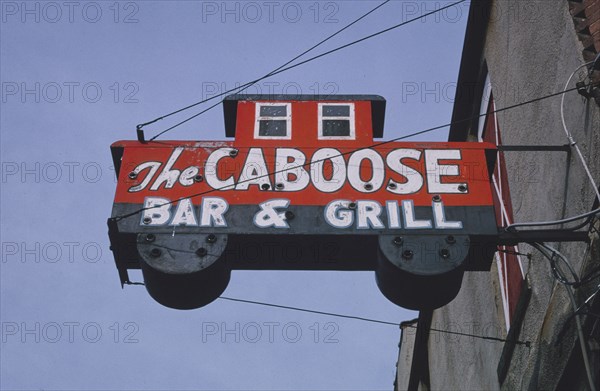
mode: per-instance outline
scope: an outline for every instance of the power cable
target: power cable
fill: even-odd
[[[580,280],[576,272],[569,261],[564,255],[554,248],[544,243],[534,243],[534,247],[539,251],[542,252],[541,247],[551,252],[552,256],[548,257],[551,267],[552,272],[556,280],[560,282],[561,284],[571,286],[575,285],[580,284]],[[566,266],[573,277],[573,281],[569,281],[562,271],[557,265],[554,259],[555,254]],[[545,252],[543,253],[547,256]]]
[[[537,102],[570,92],[578,89],[576,87],[536,98],[499,109],[497,109],[490,113],[484,113],[460,120],[433,127],[389,140],[358,148],[319,160],[308,162],[304,164],[286,168],[245,180],[239,181],[233,184],[214,189],[211,189],[180,198],[154,206],[141,208],[133,212],[111,218],[117,221],[134,216],[144,211],[176,203],[185,199],[189,199],[201,196],[217,191],[231,189],[239,184],[281,173],[312,165],[312,164],[322,162],[335,157],[348,155],[358,151],[381,146],[408,138],[445,128],[454,125],[474,120],[492,113],[497,113],[506,111]],[[600,211],[599,210],[568,219],[564,221],[573,221],[596,214]]]
[[[219,299],[242,303],[259,305],[264,306],[290,310],[315,314],[369,322],[373,323],[414,328],[418,328],[418,326],[404,324],[362,317],[341,314],[295,307],[263,302],[242,299],[220,296]],[[448,334],[462,336],[507,343],[512,343],[518,345],[523,345],[527,347],[531,347],[531,342],[529,341],[512,340],[488,336],[484,336],[434,328],[429,328],[428,331],[438,332]],[[126,281],[125,285],[138,285],[143,286],[146,284],[142,282],[134,282]]]
[[[149,125],[163,119],[179,113],[221,96],[228,94],[234,91],[240,92],[265,79],[271,76],[294,61],[308,53],[329,40],[355,24],[386,4],[392,0],[387,0],[382,3],[357,19],[329,36],[313,46],[262,77],[216,95],[206,99],[197,102],[145,123],[137,125],[137,129],[141,129],[145,126]],[[205,110],[174,126],[161,132],[149,140],[152,141],[161,135],[178,126],[186,122],[211,109],[223,101],[221,101]]]
[[[598,291],[589,297],[582,306],[578,308],[573,289],[593,280],[595,275],[593,270],[581,280],[567,258],[555,249],[543,243],[537,243],[533,245],[549,260],[553,276],[559,282],[564,285],[573,309],[572,315],[575,319],[577,332],[589,386],[592,391],[596,390],[589,362],[587,342],[584,334],[579,312]],[[563,94],[561,98],[560,111],[562,125],[571,147],[575,149],[591,184],[597,196],[596,203],[600,202],[600,191],[590,171],[587,163],[579,147],[573,137],[566,124],[564,113],[564,103],[565,95]],[[587,217],[586,223],[590,223],[592,218],[600,212],[600,207],[590,212],[577,216],[560,220],[532,223],[520,223],[509,225],[505,230],[509,230],[519,226],[540,226],[560,224],[578,219]],[[567,266],[575,281],[569,281],[562,271],[556,264],[554,260],[555,254]],[[566,91],[574,75],[583,67],[592,64],[593,68],[599,57],[594,61],[582,65],[576,68],[569,77],[563,90]],[[552,254],[550,257],[543,249],[550,250]]]
[[[593,281],[597,278],[600,277],[600,266],[597,266],[580,279],[580,281],[578,284],[574,284],[574,287],[577,288],[588,284]]]
[[[596,391],[588,356],[587,340],[583,332],[583,329],[581,321],[577,312],[578,308],[571,284],[565,282],[566,278],[560,269],[554,267],[553,256],[549,256],[544,250],[545,249],[551,250],[553,254],[557,254],[568,266],[571,271],[575,276],[577,281],[579,281],[575,272],[571,266],[569,261],[564,256],[554,249],[543,243],[534,243],[534,247],[537,249],[550,261],[554,276],[560,283],[564,285],[573,309],[573,313],[575,316],[576,326],[585,368],[589,385],[591,391]]]
[[[536,222],[520,223],[516,223],[509,225],[504,229],[507,231],[513,231],[514,233],[514,228],[519,227],[533,227],[563,224],[579,220],[585,218],[594,216],[600,214],[600,208],[582,214],[567,218],[558,220],[550,221]],[[581,229],[581,226],[577,227]]]
[[[296,307],[275,304],[248,300],[221,296],[218,298],[225,300],[244,303],[284,309],[296,311],[330,316],[349,319],[358,320],[375,323],[382,324],[390,325],[399,326],[399,323],[392,322],[361,317],[327,312],[307,309]]]
[[[348,25],[320,42],[296,57],[262,77],[211,97],[200,101],[145,123],[137,125],[138,132],[145,126],[153,123],[201,104],[235,91],[241,91],[265,79],[287,71],[325,56],[367,40],[429,16],[462,3],[467,0],[460,0],[456,2],[413,18],[372,34],[325,52],[302,61],[293,65],[287,66],[294,61],[359,21],[387,3],[392,0],[386,0],[386,1]],[[152,141],[169,131],[212,109],[218,105],[218,103],[178,123],[171,127],[160,132],[149,140]]]
[[[586,173],[599,202],[600,202],[600,190],[596,183],[585,159],[577,143],[574,139],[566,124],[564,113],[564,104],[565,94],[561,96],[560,113],[562,125],[570,146],[575,149]],[[545,226],[550,225],[555,225],[573,221],[586,217],[590,217],[600,213],[600,207],[587,213],[570,218],[552,221],[537,222],[519,223],[511,224],[505,228],[507,231],[519,227]],[[600,56],[596,60],[582,64],[573,71],[565,84],[563,91],[567,91],[569,84],[576,73],[582,68],[592,64],[593,67]]]
[[[303,312],[349,319],[365,321],[374,323],[398,326],[402,324],[393,322],[379,320],[361,317],[328,312],[313,310],[302,308],[275,304],[263,302],[241,299],[222,296],[218,298],[221,299],[236,302],[252,304],[290,310]],[[438,332],[442,333],[469,337],[500,342],[504,342],[513,343],[517,345],[524,345],[530,348],[531,342],[527,341],[511,340],[496,337],[484,336],[472,334],[434,328],[429,328],[428,331]],[[419,326],[409,325],[403,325],[406,327],[416,328]]]
[[[588,297],[580,307],[576,309],[576,313],[580,312],[583,308],[588,307],[589,307],[589,304],[600,291],[600,283],[596,288],[596,290],[590,295]]]
[[[585,368],[590,388],[591,391],[597,391],[594,383],[593,377],[590,366],[588,355],[588,350],[587,341],[584,334],[581,320],[579,316],[575,314],[575,320],[581,349]],[[571,303],[575,312],[577,307],[577,306],[575,297],[571,287],[569,286],[565,286],[568,295]]]

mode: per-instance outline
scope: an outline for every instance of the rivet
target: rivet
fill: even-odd
[[[151,223],[152,222],[152,218],[150,217],[144,217],[143,219],[143,223],[147,225]]]
[[[147,236],[146,234],[145,241],[148,242],[154,242],[156,238],[154,234],[148,234]]]
[[[139,175],[135,172],[133,171],[129,173],[128,176],[131,180],[132,178],[132,180],[137,178],[138,176]]]
[[[348,204],[348,209],[349,209],[353,210],[357,208],[357,204],[354,202],[352,202]]]
[[[291,211],[287,211],[286,210],[285,215],[286,220],[293,220],[295,218],[295,214]]]
[[[458,190],[461,192],[465,192],[469,189],[468,188],[466,184],[461,184],[458,186]]]
[[[270,189],[270,185],[266,183],[265,183],[261,185],[261,189],[264,191],[268,191]]]
[[[373,185],[370,183],[366,183],[364,186],[365,190],[370,191],[373,189]]]
[[[442,200],[440,195],[434,195],[432,198],[433,201],[436,202],[441,202]]]
[[[452,235],[448,235],[446,238],[446,242],[449,244],[453,244],[456,243],[456,238]]]
[[[214,243],[218,240],[217,239],[216,235],[212,234],[210,234],[206,237],[206,241],[209,243]]]
[[[161,256],[162,252],[161,250],[157,248],[153,248],[150,252],[151,257],[156,258]]]
[[[207,255],[207,251],[206,248],[202,247],[196,250],[196,255],[200,256],[198,257],[203,257]]]
[[[277,183],[276,185],[276,189],[279,190],[283,190],[284,188],[284,184],[282,183]]]
[[[238,150],[234,149],[232,149],[229,153],[230,156],[232,157],[236,157],[238,154]]]
[[[195,182],[202,182],[204,178],[203,177],[203,176],[199,174],[195,176],[194,179]]]
[[[397,184],[392,182],[388,184],[388,188],[393,190],[397,189]]]
[[[447,249],[441,249],[439,253],[442,258],[446,259],[450,257],[450,251]]]
[[[402,253],[402,257],[405,259],[410,259],[414,256],[414,252],[411,250],[406,250]]]
[[[398,236],[393,239],[393,243],[398,246],[402,245],[403,241],[403,238]]]

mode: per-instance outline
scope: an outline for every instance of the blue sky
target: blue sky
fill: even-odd
[[[397,327],[219,300],[197,311],[169,310],[153,301],[142,286],[121,288],[108,242],[106,220],[109,216],[116,184],[109,147],[113,141],[135,138],[135,125],[266,74],[376,6],[376,1],[228,2],[216,1],[121,1],[26,2],[0,1],[1,156],[2,165],[1,210],[0,316],[2,325],[0,388],[9,390],[256,389],[392,389],[400,332]],[[379,94],[387,99],[385,140],[449,122],[468,10],[466,3],[260,82],[251,92],[299,93]],[[242,272],[234,272],[226,296],[397,322],[414,318],[416,314],[393,305],[380,294],[372,272]],[[315,55],[450,3],[445,2],[395,0],[314,51]],[[221,106],[171,132],[166,139],[197,140],[225,140]],[[182,116],[147,127],[148,137],[187,116]],[[445,141],[448,132],[442,130],[414,140]]]

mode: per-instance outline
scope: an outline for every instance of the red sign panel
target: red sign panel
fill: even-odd
[[[125,215],[143,208],[136,224],[148,227],[201,227],[219,228],[233,232],[259,232],[261,228],[290,228],[284,213],[294,207],[319,207],[319,213],[304,219],[306,230],[331,233],[358,230],[376,231],[418,229],[423,231],[454,230],[478,232],[496,230],[494,219],[482,220],[487,209],[493,217],[493,201],[489,178],[487,158],[494,145],[481,143],[385,143],[369,148],[347,148],[334,146],[282,148],[271,146],[237,147],[233,142],[165,142],[146,144],[124,141],[113,144],[113,148],[124,148],[115,200],[116,212]],[[495,226],[483,226],[484,221]],[[240,220],[245,214],[249,221]]]

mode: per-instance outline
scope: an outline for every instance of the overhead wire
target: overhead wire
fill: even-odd
[[[589,356],[587,342],[580,317],[580,311],[598,292],[598,290],[588,298],[582,306],[578,308],[573,289],[592,281],[595,275],[593,271],[583,278],[579,278],[575,270],[567,258],[557,250],[550,246],[544,243],[534,243],[533,246],[549,260],[552,273],[554,278],[565,287],[566,292],[573,309],[573,316],[575,319],[577,332],[584,365],[589,386],[592,391],[596,390],[589,360]],[[600,191],[584,157],[577,143],[574,139],[566,124],[564,113],[564,105],[565,95],[563,94],[561,98],[560,110],[561,122],[570,146],[575,149],[581,163],[596,194],[597,198],[594,207],[600,202]],[[600,213],[600,208],[596,208],[590,212],[564,219],[551,221],[524,223],[517,223],[506,227],[506,231],[517,227],[534,226],[544,226],[561,224],[588,217],[584,223],[590,223],[594,216]],[[569,77],[562,91],[566,91],[574,75],[582,68],[593,63],[592,69],[599,57],[595,61],[583,64],[576,68]],[[573,278],[573,281],[568,279],[555,261],[555,255],[565,264]],[[545,250],[551,251],[551,255],[547,254]],[[587,248],[586,251],[584,257],[587,255]]]
[[[541,251],[540,246],[552,253],[552,256],[548,257],[554,278],[564,285],[568,285],[572,286],[580,283],[580,280],[572,265],[564,255],[554,248],[544,243],[534,243],[534,247]],[[557,265],[555,261],[555,255],[566,265],[569,271],[573,277],[573,281],[571,281],[566,277],[562,271]]]
[[[589,306],[589,304],[594,297],[600,292],[600,284],[598,284],[595,291],[591,294],[588,297],[581,306],[578,307],[575,312],[577,313],[581,311],[584,308]]]
[[[416,328],[419,326],[410,325],[399,323],[369,318],[322,311],[284,305],[263,302],[243,299],[221,296],[218,299],[241,303],[259,305],[263,306],[296,311],[340,318],[363,321],[373,323],[388,325],[409,327],[412,328]],[[496,337],[473,334],[435,328],[430,328],[426,330],[453,335],[463,336],[499,342],[510,343],[517,345],[523,345],[527,347],[531,346],[531,341],[524,341],[500,338]],[[126,281],[126,285],[144,286],[146,284],[142,282],[136,282]]]
[[[564,112],[564,106],[565,94],[561,94],[560,113],[562,126],[571,147],[575,149],[595,193],[598,201],[600,201],[600,191],[585,159],[577,143],[574,139],[566,124]],[[554,225],[562,224],[588,217],[592,217],[600,213],[600,207],[588,212],[572,217],[558,220],[537,222],[516,223],[509,225],[504,229],[508,231],[518,227],[530,227]],[[593,61],[585,63],[579,66],[572,72],[564,86],[563,91],[567,91],[569,84],[576,73],[582,68],[591,65],[594,67],[600,56]]]
[[[578,308],[573,289],[593,280],[596,272],[592,271],[583,278],[581,280],[574,268],[569,261],[562,253],[550,246],[544,243],[534,243],[533,246],[549,261],[553,277],[564,286],[573,309],[573,316],[575,319],[577,332],[585,369],[589,386],[592,391],[596,390],[589,360],[589,355],[587,343],[580,317],[580,310],[587,305],[590,300],[597,294],[600,289],[595,291],[584,303],[581,307]],[[565,94],[561,96],[560,111],[561,121],[563,129],[571,147],[574,148],[596,195],[596,200],[594,204],[595,209],[589,212],[570,218],[552,221],[524,223],[513,224],[507,227],[506,230],[514,229],[515,227],[556,225],[587,217],[586,223],[591,223],[591,219],[600,212],[600,207],[596,207],[600,202],[600,191],[585,159],[576,141],[567,126],[564,113],[564,106]],[[567,90],[575,74],[582,68],[591,65],[591,69],[588,73],[589,78],[600,56],[599,54],[595,60],[579,66],[572,72],[564,86],[563,91]],[[561,268],[555,263],[555,255],[565,264],[574,280],[569,280],[565,275]],[[584,260],[587,255],[589,246],[585,251]],[[550,251],[550,256],[545,250]]]
[[[152,124],[167,117],[171,116],[232,92],[246,89],[259,82],[270,77],[274,76],[338,51],[375,37],[442,11],[455,6],[467,0],[461,0],[418,16],[364,37],[299,62],[293,65],[288,65],[356,23],[387,3],[392,0],[387,0],[381,4],[343,28],[313,46],[291,60],[262,77],[195,103],[145,123],[137,125],[137,129],[140,130],[145,126]],[[171,130],[193,119],[217,106],[220,102],[206,109],[160,132],[149,140],[152,141]]]
[[[584,276],[582,276],[579,283],[574,285],[575,288],[586,285],[593,281],[597,278],[600,277],[600,265],[593,269]]]
[[[233,92],[239,93],[257,83],[276,74],[285,67],[293,62],[321,45],[360,21],[392,0],[386,0],[360,17],[306,50],[262,77],[239,86],[228,90],[175,111],[160,117],[144,124],[138,125],[136,129],[142,129],[142,127],[156,122],[163,119],[207,102],[211,100]],[[152,137],[149,141],[153,141],[160,136],[177,127],[201,115],[219,105],[224,100],[221,100],[204,110],[164,130]]]
[[[293,58],[260,78],[254,80],[243,84],[243,85],[230,89],[206,99],[201,100],[192,104],[167,114],[145,123],[137,125],[138,129],[189,109],[235,91],[239,91],[244,90],[261,81],[271,76],[275,73],[321,45],[350,27],[385,5],[392,0],[385,0],[385,1],[342,28]],[[175,127],[187,122],[186,120],[170,128],[163,131],[149,140],[151,141]],[[218,104],[212,106],[207,109],[188,119],[192,119],[201,114],[213,108],[221,102],[216,103]]]
[[[589,386],[591,391],[596,391],[596,389],[589,361],[588,352],[587,340],[583,331],[583,327],[578,312],[578,308],[574,294],[572,284],[568,283],[568,279],[564,275],[560,269],[553,267],[553,256],[548,255],[545,250],[549,250],[564,260],[573,274],[577,276],[570,263],[564,256],[554,249],[544,243],[534,243],[534,247],[545,257],[550,261],[554,276],[557,281],[564,285],[573,309],[573,313],[575,316],[576,327],[586,373]],[[557,278],[557,273],[559,273],[560,278]]]
[[[600,285],[599,283],[596,289],[572,314],[568,317],[560,331],[557,336],[557,340],[554,346],[558,346],[564,335],[567,329],[567,327],[570,322],[574,318],[579,315],[588,315],[600,319],[600,315],[591,311],[590,305],[590,301],[600,292]]]
[[[380,320],[362,317],[327,312],[302,308],[283,305],[262,302],[228,297],[224,296],[220,296],[219,299],[230,301],[271,307],[290,310],[309,313],[336,317],[364,321],[374,323],[390,325],[399,326],[399,323]]]
[[[400,323],[385,321],[374,319],[328,312],[276,304],[250,300],[228,297],[224,296],[220,296],[219,299],[235,302],[258,305],[302,312],[310,313],[328,316],[364,321],[374,323],[397,326],[401,326]],[[512,340],[494,337],[473,334],[435,328],[429,328],[428,331],[438,332],[442,333],[475,338],[494,341],[513,343],[517,345],[524,345],[528,347],[532,344],[528,341]],[[419,326],[409,325],[403,325],[407,327],[417,328]]]
[[[579,316],[575,315],[576,326],[583,358],[585,368],[590,388],[591,391],[596,391],[596,389],[589,361],[588,352],[587,340],[584,334],[581,320]],[[569,286],[565,286],[568,295],[571,303],[575,312],[577,307],[577,306],[575,297],[571,287]]]
[[[600,209],[596,209],[589,212],[584,213],[574,216],[568,218],[550,221],[533,222],[519,223],[514,223],[509,225],[504,229],[507,231],[514,231],[514,228],[521,227],[534,227],[543,226],[556,225],[563,224],[575,221],[594,216],[600,214]]]

